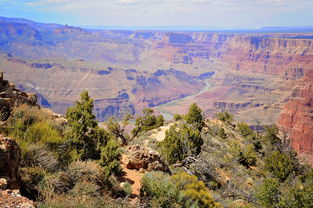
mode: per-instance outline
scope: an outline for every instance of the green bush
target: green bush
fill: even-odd
[[[175,114],[173,117],[174,121],[179,121],[183,119],[183,116],[179,114]]]
[[[121,170],[120,165],[121,151],[119,145],[120,144],[117,144],[115,138],[114,140],[113,138],[109,140],[106,146],[102,147],[101,150],[100,165],[104,167],[105,173],[105,174],[107,177],[112,174],[116,174],[116,175],[120,174]]]
[[[20,169],[21,177],[21,181],[20,188],[21,194],[35,201],[39,199],[41,192],[40,194],[39,186],[41,182],[42,182],[46,175],[46,173],[42,168],[36,167],[25,167],[27,168],[22,168]]]
[[[146,108],[142,111],[144,115],[137,118],[135,123],[135,127],[132,131],[133,137],[137,136],[138,134],[138,133],[147,131],[158,128],[158,127],[163,126],[164,122],[164,119],[162,115],[157,116],[153,115],[154,111],[150,108]]]
[[[241,122],[237,124],[237,128],[241,136],[242,136],[246,138],[250,136],[254,137],[254,133],[255,134],[253,130],[251,129],[250,128],[248,124]]]
[[[265,159],[265,169],[272,174],[272,176],[276,178],[280,181],[282,182],[286,180],[286,179],[290,174],[296,170],[296,159],[294,153],[290,152],[282,153],[277,150],[275,150],[267,155]]]
[[[126,182],[123,186],[122,188],[124,192],[125,192],[127,196],[130,196],[132,193],[132,187],[130,183]]]
[[[214,201],[209,191],[206,187],[203,181],[199,181],[197,177],[193,175],[188,174],[184,172],[182,172],[172,176],[172,180],[173,182],[177,187],[180,193],[179,194],[179,201],[183,206],[184,207],[189,207],[210,208],[217,208],[221,206],[218,203]]]
[[[239,156],[238,162],[243,165],[247,167],[254,166],[256,165],[257,157],[256,153],[252,144],[250,144],[245,147],[245,148],[240,151]]]
[[[281,199],[281,193],[279,189],[280,185],[278,181],[277,180],[272,178],[267,178],[269,179],[265,179],[265,180],[257,189],[256,195],[259,202],[263,207],[272,208],[280,207],[278,205]]]
[[[222,138],[223,139],[227,139],[227,134],[225,132],[224,128],[220,127],[219,129],[218,127],[218,136]]]
[[[178,191],[176,187],[171,180],[171,177],[161,172],[150,172],[148,173],[147,173],[142,177],[140,195],[142,199],[146,199],[152,207],[160,207],[165,208],[178,207],[177,203],[178,201]]]
[[[41,122],[34,123],[33,125],[29,127],[25,133],[25,139],[28,143],[33,144],[43,144],[47,145],[50,149],[57,150],[58,146],[64,142],[65,142],[65,139],[59,135],[58,131],[54,129],[46,122],[41,121]]]
[[[220,121],[225,122],[225,123],[231,125],[229,124],[233,124],[232,123],[234,119],[233,120],[233,115],[232,115],[228,112],[219,112],[218,114],[217,112],[217,117]]]
[[[279,137],[278,136],[279,130],[277,126],[276,125],[272,125],[270,126],[266,126],[265,129],[264,139],[266,143],[267,142],[272,147],[278,148],[276,147],[280,148],[280,146],[282,143]]]
[[[170,164],[174,164],[178,161],[182,161],[185,158],[190,155],[196,155],[200,153],[202,144],[203,144],[203,139],[201,138],[201,134],[197,127],[184,123],[183,122],[180,126],[176,125],[172,125],[169,130],[166,131],[165,135],[165,139],[161,142],[159,144],[161,148],[161,153]]]

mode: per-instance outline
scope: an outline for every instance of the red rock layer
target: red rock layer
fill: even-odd
[[[280,118],[279,123],[282,128],[287,132],[290,133],[290,141],[293,148],[300,153],[313,153],[313,69],[306,72],[304,78],[298,81],[294,88],[293,88],[290,100],[285,106]]]

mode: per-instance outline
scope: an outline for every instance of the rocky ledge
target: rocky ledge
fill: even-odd
[[[35,203],[25,197],[21,196],[19,190],[19,186],[21,178],[19,171],[19,167],[21,159],[21,152],[20,148],[14,139],[6,137],[0,135],[0,200],[0,207],[11,208],[34,208],[36,207]]]

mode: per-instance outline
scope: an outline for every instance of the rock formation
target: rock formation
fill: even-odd
[[[149,171],[160,171],[169,172],[169,168],[162,158],[161,157],[159,153],[151,149],[146,147],[142,147],[138,145],[135,145],[128,147],[127,152],[128,152],[128,156],[126,164],[126,168],[130,169],[134,169],[138,170],[143,169]]]
[[[3,76],[3,72],[0,72],[0,120],[6,120],[9,116],[13,108],[19,106],[23,104],[26,104],[34,106],[36,105],[37,99],[36,95],[32,93],[26,93],[16,89],[15,85],[6,80],[4,80]]]
[[[20,181],[19,166],[21,159],[21,151],[18,145],[14,139],[6,137],[1,136],[0,134],[0,178],[4,178],[5,179],[7,184],[7,188],[14,189],[18,188],[19,186]]]
[[[30,200],[25,197],[21,196],[19,192],[19,188],[21,177],[19,171],[19,167],[21,159],[21,152],[20,148],[14,139],[6,137],[0,135],[0,207],[13,208],[35,208],[36,206],[33,201]]]
[[[311,154],[312,157],[308,158],[312,164],[313,162],[313,105],[313,70],[306,72],[304,77],[297,82],[296,83],[291,93],[289,101],[285,106],[280,118],[279,123],[281,127],[284,131],[290,135],[290,142],[292,147],[299,153],[304,153]]]

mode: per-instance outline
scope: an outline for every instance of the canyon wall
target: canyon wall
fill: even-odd
[[[196,101],[208,115],[214,115],[217,111],[228,110],[235,114],[237,119],[253,124],[258,121],[263,124],[278,123],[290,136],[292,146],[300,152],[313,152],[312,141],[312,95],[313,35],[309,33],[246,33],[146,31],[115,31],[87,30],[68,26],[39,24],[32,22],[13,22],[0,20],[0,69],[21,88],[37,94],[40,104],[61,113],[65,112],[66,108],[79,98],[80,90],[88,89],[95,101],[95,112],[100,122],[110,116],[118,116],[123,109],[127,109],[134,113],[139,113],[143,107],[156,107],[176,99],[186,98],[172,106],[166,106],[165,111],[173,113],[183,113],[192,102]],[[212,85],[211,89],[199,94],[209,80]]]

